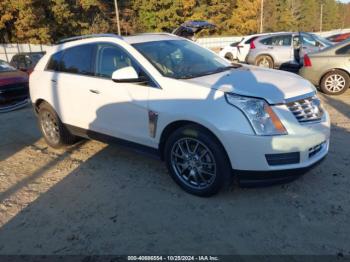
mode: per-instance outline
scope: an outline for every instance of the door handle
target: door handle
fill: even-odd
[[[268,47],[268,49],[273,49],[273,47]]]
[[[51,79],[51,82],[56,83],[57,83],[57,80],[53,79]]]
[[[93,89],[88,90],[92,93],[96,94],[100,94],[100,92],[99,91],[94,89]]]

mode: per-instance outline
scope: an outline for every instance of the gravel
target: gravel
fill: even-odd
[[[110,145],[94,141],[83,141],[67,149],[55,150],[47,146],[40,135],[32,109],[28,107],[20,110],[0,115],[0,254],[84,254],[214,254],[311,254],[350,255],[350,149],[350,91],[340,97],[329,97],[320,95],[330,113],[332,121],[332,132],[330,152],[325,161],[314,169],[291,183],[267,187],[246,189],[235,186],[211,198],[200,198],[185,193],[171,180],[162,162],[115,145]]]

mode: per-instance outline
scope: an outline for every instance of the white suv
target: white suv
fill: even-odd
[[[145,34],[123,38],[112,35],[94,35],[68,39],[53,48],[40,60],[30,78],[30,93],[43,135],[49,145],[55,147],[73,143],[79,137],[98,139],[110,139],[158,154],[166,163],[172,177],[182,188],[191,193],[202,196],[212,195],[229,182],[234,173],[243,181],[252,177],[250,171],[259,179],[289,177],[291,170],[303,170],[322,159],[328,152],[330,129],[330,121],[327,112],[323,109],[311,83],[294,74],[249,66],[232,65],[212,52],[186,39],[168,34]],[[275,171],[281,171],[282,177],[275,177]]]

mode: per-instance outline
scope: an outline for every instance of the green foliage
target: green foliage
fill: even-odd
[[[43,43],[55,42],[60,38],[82,34],[112,32],[117,32],[115,13],[114,0],[0,0],[0,41]],[[123,34],[131,34],[139,32],[171,31],[185,21],[190,20],[207,20],[217,25],[216,31],[201,33],[205,35],[211,34],[224,35],[238,35],[256,33],[260,31],[261,0],[118,0],[121,29]],[[320,27],[320,7],[323,3],[323,30],[327,30],[350,27],[350,4],[344,4],[334,0],[265,0],[263,16],[264,32],[279,31],[318,31]]]

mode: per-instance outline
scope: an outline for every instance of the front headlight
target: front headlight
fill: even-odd
[[[265,100],[256,98],[242,96],[229,93],[224,94],[228,103],[236,107],[242,111],[249,121],[253,129],[257,135],[284,135],[288,133],[278,117],[273,111],[272,109]]]

